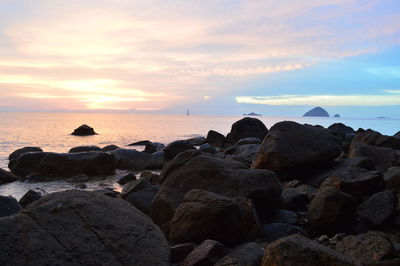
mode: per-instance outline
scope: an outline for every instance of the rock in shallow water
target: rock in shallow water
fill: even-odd
[[[0,194],[0,217],[4,217],[12,215],[16,213],[21,210],[21,207],[16,199],[10,196],[1,196]]]
[[[71,135],[80,136],[86,136],[95,135],[97,134],[92,127],[88,126],[89,125],[84,124],[75,129],[73,133],[71,133]]]
[[[19,178],[13,174],[7,171],[0,168],[0,185],[6,183],[10,183],[19,180]]]
[[[24,208],[31,203],[41,198],[42,197],[41,193],[33,190],[30,190],[26,192],[23,197],[19,200],[19,204]]]

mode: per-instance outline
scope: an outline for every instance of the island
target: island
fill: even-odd
[[[327,111],[322,108],[318,106],[312,109],[304,114],[303,117],[329,117],[329,115]]]
[[[258,113],[250,112],[252,113],[244,114],[242,115],[244,116],[263,116],[260,114],[256,114]]]
[[[339,118],[342,117],[338,114],[335,114],[334,116],[335,118]]]

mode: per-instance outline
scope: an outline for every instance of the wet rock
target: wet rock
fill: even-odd
[[[214,146],[218,147],[222,147],[225,141],[225,136],[220,133],[217,132],[213,130],[210,130],[207,135],[206,140],[206,142]]]
[[[341,232],[345,231],[352,223],[355,215],[356,207],[356,202],[351,196],[334,188],[326,188],[315,195],[310,204],[307,214],[310,224],[316,229],[321,232],[327,232],[327,233],[340,231]]]
[[[162,186],[159,192],[154,199],[152,218],[160,225],[169,221],[186,193],[193,189],[201,189],[213,192],[226,197],[245,197],[253,200],[259,214],[270,211],[278,206],[283,188],[273,172],[267,170],[255,169],[249,169],[241,163],[231,160],[217,158],[211,155],[197,151],[187,151],[177,156],[174,160],[166,164],[161,173],[161,181]]]
[[[388,147],[394,149],[400,149],[400,139],[397,138],[393,136],[389,136],[383,135],[380,133],[370,129],[367,130],[358,132],[353,140],[353,142],[359,142],[371,145],[383,147]]]
[[[146,144],[144,152],[152,154],[152,153],[162,150],[165,146],[164,144],[156,142],[152,143],[150,143]]]
[[[11,173],[7,171],[0,168],[0,184],[10,183],[16,181],[21,180],[18,177]]]
[[[192,150],[196,148],[189,142],[185,140],[178,140],[173,142],[172,142],[165,147],[164,149],[166,160],[168,161],[174,158],[178,154],[187,150]]]
[[[41,148],[37,147],[26,147],[18,149],[9,155],[9,159],[10,161],[16,159],[21,155],[28,152],[42,152],[43,150]]]
[[[86,152],[95,151],[100,151],[100,152],[104,150],[96,146],[79,146],[77,147],[71,148],[68,153]]]
[[[327,130],[316,127],[306,125],[302,125],[295,122],[285,121],[276,124],[272,127],[262,143],[256,158],[253,163],[252,167],[258,169],[268,169],[274,171],[281,180],[303,179],[316,172],[322,169],[340,155],[341,151],[341,142]]]
[[[299,190],[298,188],[288,188],[283,191],[282,196],[282,205],[281,205],[283,209],[295,211],[299,210],[303,210],[307,207],[306,206],[310,201],[310,199],[307,193]]]
[[[143,141],[139,141],[126,145],[129,146],[146,146],[147,144],[151,144],[152,142],[148,140],[141,140]]]
[[[318,243],[298,234],[296,234],[277,240],[266,247],[262,263],[261,266],[280,265],[312,266],[330,265],[331,266],[355,266],[348,258],[334,250]]]
[[[32,190],[28,190],[24,195],[19,201],[19,205],[23,207],[21,208],[24,208],[31,203],[41,198],[42,196],[42,194],[40,192]]]
[[[255,137],[261,140],[263,140],[266,135],[268,131],[267,127],[263,123],[263,122],[256,118],[245,117],[237,121],[232,125],[230,133],[226,137],[225,144],[229,145],[233,144],[242,139],[251,137]]]
[[[184,244],[179,244],[171,246],[171,263],[179,263],[183,261],[194,249],[196,246],[196,244],[192,243],[182,243]]]
[[[256,238],[259,231],[259,223],[253,206],[238,205],[235,200],[210,192],[203,190],[191,190],[185,196],[182,202],[176,210],[170,224],[170,241],[174,243],[180,243],[191,242],[200,243],[207,239],[213,239],[230,246],[252,240]],[[252,223],[244,219],[249,218],[245,213],[250,213],[254,216],[250,217]],[[242,206],[253,209],[247,210],[241,210]]]
[[[103,151],[113,151],[117,149],[119,149],[119,147],[115,145],[108,145],[102,148]]]
[[[390,167],[384,174],[384,180],[387,187],[392,189],[399,190],[400,190],[400,167]]]
[[[374,146],[363,143],[353,141],[349,149],[349,158],[363,157],[368,159],[372,161],[375,165],[376,170],[384,171],[393,166],[398,161],[399,157],[395,150],[391,149],[392,148]]]
[[[84,124],[75,129],[73,133],[71,133],[71,135],[80,136],[86,136],[95,135],[97,134],[92,127],[88,126],[89,125]]]
[[[345,237],[337,243],[336,248],[337,251],[345,255],[356,263],[363,265],[368,264],[379,262],[388,259],[393,258],[394,254],[394,248],[391,242],[387,239],[373,232],[369,232],[367,233],[354,236],[353,235]]]
[[[199,148],[200,151],[207,153],[214,154],[218,152],[216,148],[208,143],[204,143],[206,144],[202,144]]]
[[[385,222],[393,212],[395,208],[394,205],[394,196],[393,192],[389,191],[383,191],[377,193],[373,195],[361,204],[359,206],[357,212],[358,216],[367,222],[370,226],[378,226]]]
[[[12,215],[20,211],[21,209],[21,207],[16,199],[10,196],[1,196],[0,194],[0,217],[4,217]]]
[[[107,197],[99,193],[93,192],[72,190],[47,195],[34,202],[18,214],[7,218],[0,219],[0,234],[2,238],[0,245],[0,265],[169,265],[169,246],[163,234],[153,222],[124,200]]]
[[[222,244],[217,241],[211,240],[206,240],[195,248],[184,260],[181,265],[184,266],[212,266],[221,258],[226,255],[227,251],[226,247]]]
[[[137,151],[133,149],[118,149],[112,152],[112,154],[115,155],[117,167],[119,169],[123,169],[135,171],[146,170],[157,170],[162,168],[165,162],[164,157]]]
[[[285,223],[269,223],[262,226],[262,241],[265,241],[269,243],[290,235],[296,234],[307,235],[305,230],[300,227]]]
[[[228,255],[219,260],[214,266],[259,266],[263,257],[264,253],[264,249],[256,242],[250,242],[241,245],[237,247],[230,251]]]
[[[132,181],[136,180],[136,175],[133,173],[128,173],[128,174],[120,178],[117,182],[118,184],[123,185],[124,185]]]

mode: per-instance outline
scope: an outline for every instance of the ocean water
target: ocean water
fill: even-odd
[[[66,152],[73,147],[83,145],[94,145],[102,147],[110,144],[114,144],[122,148],[136,148],[125,146],[130,143],[141,140],[149,140],[155,142],[168,143],[175,140],[188,138],[196,136],[205,136],[211,128],[225,135],[229,132],[232,124],[244,116],[228,116],[184,115],[143,114],[64,113],[0,113],[0,168],[7,169],[9,154],[19,148],[27,146],[40,146],[44,151],[57,152]],[[400,130],[400,119],[385,119],[373,118],[369,119],[349,118],[283,117],[273,117],[263,116],[257,118],[263,121],[268,128],[280,121],[288,120],[327,127],[334,123],[341,122],[356,129],[360,128],[377,130],[383,134],[392,135]],[[38,189],[43,187],[47,192],[70,188],[71,184],[60,182],[36,183],[32,184],[21,182],[15,182],[11,184],[0,186],[0,195],[12,195],[18,198],[30,188]],[[80,137],[69,135],[73,130],[83,124],[88,124],[94,128],[98,135],[85,137]],[[108,185],[112,186],[112,182],[116,177],[110,177]]]

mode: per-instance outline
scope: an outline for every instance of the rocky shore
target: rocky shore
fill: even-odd
[[[246,117],[234,123],[229,134],[225,136],[213,130],[208,131],[207,136],[175,141],[166,145],[145,140],[129,146],[143,145],[144,150],[126,149],[111,145],[106,147],[86,146],[74,147],[67,153],[56,153],[44,151],[38,147],[24,147],[9,155],[10,172],[0,169],[0,185],[16,181],[35,182],[67,180],[81,184],[80,189],[46,194],[31,189],[18,201],[12,197],[0,196],[0,265],[216,265],[220,266],[315,265],[400,265],[400,132],[391,137],[372,130],[354,129],[338,122],[326,128],[287,121],[280,122],[268,129],[259,119]],[[124,188],[119,192],[107,189],[85,191],[85,183],[93,179],[106,178],[121,168],[128,172],[117,182]],[[86,125],[75,133],[80,136],[95,134],[93,129]]]

